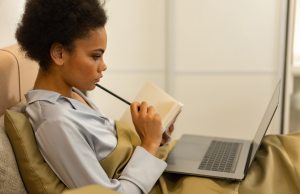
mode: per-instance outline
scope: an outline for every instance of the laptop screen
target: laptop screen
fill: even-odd
[[[279,103],[280,85],[280,80],[276,87],[275,91],[270,102],[269,102],[268,106],[256,133],[254,137],[254,139],[252,143],[252,151],[250,161],[249,165],[250,164],[251,164],[260,145],[263,137],[264,137],[267,130],[272,120],[277,108]]]

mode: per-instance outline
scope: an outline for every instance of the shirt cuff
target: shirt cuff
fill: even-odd
[[[162,174],[167,166],[166,162],[160,159],[159,159],[148,152],[143,148],[139,146],[137,146],[130,160],[123,171],[122,174],[119,179],[122,179],[130,181],[137,185],[143,192],[144,193],[149,193],[152,188],[156,182]]]

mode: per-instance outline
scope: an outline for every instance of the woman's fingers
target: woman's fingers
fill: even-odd
[[[147,105],[149,104],[145,102],[139,103],[134,101],[131,105],[131,112],[134,125],[137,132],[141,139],[142,144],[142,148],[143,147],[151,153],[155,153],[158,148],[160,144],[162,136],[161,125],[161,120],[160,116],[156,112],[154,108],[154,107]]]
[[[148,103],[143,101],[142,103],[137,102],[133,102],[130,107],[131,107],[131,112],[135,114],[136,115],[143,115],[143,116],[147,114],[151,115],[155,114],[155,110],[153,106],[148,106]]]
[[[131,103],[130,107],[131,111],[133,117],[137,117],[137,116],[139,112],[140,103],[136,102],[132,102],[134,103]]]

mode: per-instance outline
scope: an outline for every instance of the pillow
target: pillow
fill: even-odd
[[[5,122],[5,129],[11,143],[23,181],[28,193],[33,194],[58,194],[63,192],[66,188],[64,184],[60,181],[44,160],[37,146],[31,125],[26,117],[23,113],[10,110],[7,110],[5,113],[4,124]]]
[[[26,191],[20,175],[14,154],[14,153],[8,138],[4,130],[4,116],[3,114],[0,118],[0,193],[3,194],[24,194],[28,193]]]

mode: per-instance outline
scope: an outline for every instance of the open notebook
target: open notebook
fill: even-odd
[[[143,86],[138,93],[134,99],[134,100],[139,102],[146,101],[150,106],[151,104],[160,115],[162,120],[162,130],[164,131],[169,127],[179,114],[181,112],[183,105],[182,103],[178,101],[163,90],[157,86],[152,83],[147,82]],[[130,108],[128,108],[121,117],[120,120],[127,127],[134,128],[131,117]]]

